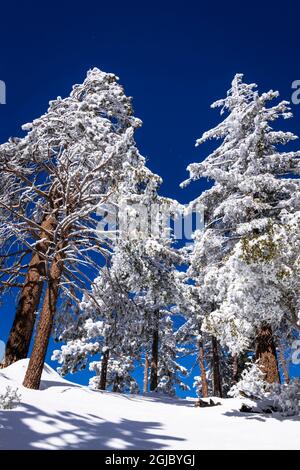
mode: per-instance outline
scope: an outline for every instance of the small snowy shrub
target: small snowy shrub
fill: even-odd
[[[19,393],[17,388],[12,388],[14,387],[7,386],[5,390],[0,392],[0,409],[9,410],[13,409],[13,408],[17,407],[21,400],[21,396]]]
[[[266,397],[268,389],[268,384],[264,380],[264,375],[256,363],[248,363],[246,369],[242,372],[241,377],[238,383],[233,386],[228,393],[228,395],[237,398],[242,396],[247,398],[262,399]]]
[[[288,384],[280,384],[278,383],[270,385],[264,381],[264,375],[256,363],[248,363],[246,368],[243,372],[240,381],[230,389],[229,395],[237,398],[242,396],[248,398],[258,400],[256,411],[263,412],[267,409],[281,413],[284,416],[292,416],[299,415],[300,409],[300,379],[294,379]]]
[[[300,409],[299,405],[300,399],[300,381],[298,378],[293,380],[288,384],[274,384],[272,388],[271,396],[270,397],[273,401],[273,406],[284,416],[294,416],[299,414]]]

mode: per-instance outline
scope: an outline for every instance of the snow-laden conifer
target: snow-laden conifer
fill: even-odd
[[[260,340],[255,349],[259,360],[269,362],[269,370],[264,371],[269,381],[278,380],[273,332],[279,331],[284,322],[288,329],[297,326],[298,303],[288,286],[290,282],[297,285],[299,278],[299,258],[297,221],[300,207],[299,152],[283,152],[278,148],[296,139],[295,135],[289,132],[276,130],[271,125],[279,118],[290,119],[291,113],[286,100],[269,107],[269,102],[278,97],[278,93],[271,90],[260,95],[253,84],[244,84],[242,74],[236,74],[226,97],[214,103],[212,108],[221,108],[221,115],[226,114],[224,120],[212,130],[205,132],[197,142],[197,146],[215,138],[221,142],[202,162],[189,165],[190,177],[182,186],[204,177],[213,182],[213,186],[201,194],[196,203],[203,204],[205,211],[205,230],[196,234],[189,273],[199,288],[199,295],[203,318],[203,329],[215,336],[235,354],[248,348],[253,339]]]

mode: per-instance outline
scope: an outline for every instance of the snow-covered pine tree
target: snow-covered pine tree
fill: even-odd
[[[172,243],[168,233],[161,233],[160,237],[151,235],[140,240],[134,239],[124,243],[122,248],[123,252],[122,259],[123,266],[127,272],[127,279],[130,295],[139,313],[142,327],[141,338],[141,352],[149,357],[150,373],[149,381],[150,391],[158,390],[163,368],[170,374],[170,384],[181,380],[176,376],[182,372],[179,365],[175,366],[176,346],[176,341],[170,337],[174,334],[167,318],[172,314],[172,307],[178,302],[181,295],[181,281],[176,268],[182,261],[182,256],[172,247]],[[168,332],[163,330],[167,322],[169,326]],[[174,359],[171,367],[171,355]],[[168,359],[169,368],[165,365]]]
[[[190,246],[182,249],[188,269],[182,276],[180,303],[177,308],[178,313],[182,314],[186,320],[179,330],[177,335],[179,344],[185,345],[189,348],[190,354],[195,357],[195,363],[191,372],[198,367],[200,375],[194,376],[194,387],[197,391],[197,395],[205,398],[210,395],[222,397],[228,388],[229,358],[225,348],[222,348],[215,337],[202,331],[202,325],[206,315],[207,304],[205,302],[205,298],[201,296],[203,292],[197,282],[197,278],[193,274],[193,267],[190,263],[194,256],[194,248]]]
[[[233,359],[227,348],[219,344],[214,343],[213,338],[210,334],[201,331],[201,324],[198,317],[198,323],[192,323],[191,318],[182,326],[178,332],[178,347],[184,347],[187,354],[195,358],[194,366],[191,369],[190,374],[194,373],[195,369],[199,369],[199,375],[194,375],[193,387],[198,397],[205,398],[211,396],[226,397],[228,392],[239,376],[241,371],[239,362],[235,376],[234,371]]]
[[[157,391],[165,394],[169,396],[175,396],[176,392],[176,387],[178,387],[182,390],[189,390],[189,386],[184,383],[184,378],[187,376],[188,372],[186,368],[180,364],[180,358],[187,352],[183,345],[178,342],[177,331],[174,324],[174,317],[171,316],[169,310],[160,312],[159,337],[158,358]]]
[[[98,277],[93,283],[91,293],[81,304],[81,324],[83,320],[95,334],[92,339],[76,326],[73,330],[68,329],[60,335],[60,340],[68,342],[60,351],[55,351],[54,356],[62,365],[61,372],[76,371],[77,365],[81,365],[83,356],[86,366],[90,350],[90,341],[94,344],[91,348],[94,355],[96,343],[97,352],[101,354],[101,364],[93,363],[93,370],[101,375],[105,358],[103,350],[109,350],[112,363],[109,358],[107,367],[110,368],[124,357],[129,357],[134,361],[139,361],[147,355],[149,360],[145,373],[145,383],[148,384],[148,369],[150,365],[150,391],[158,390],[160,375],[169,373],[168,390],[178,381],[177,374],[184,372],[176,362],[176,341],[171,339],[172,334],[168,318],[171,314],[171,309],[181,295],[181,281],[176,266],[182,262],[182,255],[173,248],[168,227],[164,225],[164,217],[178,210],[178,203],[158,195],[154,184],[141,186],[131,193],[123,207],[121,217],[126,213],[130,214],[131,223],[121,225],[112,255],[105,269],[101,269]],[[169,325],[168,334],[161,329],[166,321]],[[76,347],[82,348],[80,354],[72,354]],[[169,355],[164,359],[161,355],[163,350]],[[145,219],[151,225],[145,224]],[[100,322],[102,328],[97,328]],[[120,368],[117,376],[120,377]]]
[[[90,293],[84,295],[78,313],[71,322],[61,329],[61,324],[58,339],[64,343],[60,350],[55,350],[51,359],[59,361],[60,366],[58,371],[63,375],[87,368],[91,356],[100,355],[100,360],[92,362],[91,369],[97,374],[91,381],[91,387],[105,390],[109,384],[113,386],[112,381],[108,382],[108,372],[113,377],[113,367],[117,367],[118,386],[121,387],[121,370],[117,363],[125,358],[136,357],[140,347],[142,328],[140,319],[134,302],[130,295],[126,281],[127,273],[123,271],[119,258],[120,253],[115,252],[107,266],[103,267],[100,274],[93,282]],[[128,377],[128,369],[124,368],[124,372]]]
[[[128,393],[135,394],[139,393],[139,387],[135,379],[132,374],[134,371],[134,362],[130,356],[122,356],[121,354],[116,358],[110,357],[107,365],[105,389],[111,390],[112,392],[119,393]],[[101,385],[103,373],[103,359],[102,362],[96,361],[90,363],[88,368],[96,373],[89,381],[89,386],[93,389],[104,389]]]
[[[132,182],[145,181],[148,172],[133,140],[133,132],[142,123],[132,115],[131,99],[126,97],[115,76],[92,69],[82,85],[76,85],[68,98],[64,99],[59,98],[51,103],[47,114],[23,127],[29,132],[25,138],[17,139],[10,143],[10,153],[4,148],[1,159],[3,174],[13,174],[16,185],[10,189],[18,195],[20,205],[12,204],[11,192],[5,195],[5,200],[0,201],[0,206],[10,213],[11,217],[6,224],[6,232],[32,253],[38,253],[44,261],[47,284],[34,347],[24,383],[27,387],[38,388],[44,359],[51,331],[59,293],[62,292],[75,301],[87,290],[97,268],[98,259],[107,255],[103,238],[97,227],[96,212],[109,201],[118,201],[118,191],[130,187]],[[46,218],[48,225],[46,229],[41,226]],[[46,244],[41,250],[40,243]],[[25,270],[24,262],[21,267]]]
[[[36,183],[42,170],[38,170],[37,166],[30,156],[19,150],[22,145],[20,139],[10,139],[7,143],[0,146],[0,163],[2,182],[0,198],[0,230],[2,243],[0,251],[1,267],[0,281],[2,293],[10,289],[20,289],[15,317],[7,343],[4,363],[5,367],[18,360],[27,357],[28,352],[43,284],[42,277],[44,273],[44,261],[40,253],[45,250],[49,222],[46,217],[41,221],[39,234],[36,219],[33,215],[31,203],[35,199],[34,209],[38,208],[41,201],[42,192]],[[38,242],[38,238],[44,241]]]
[[[204,192],[196,201],[204,205],[206,222],[205,230],[196,234],[189,274],[199,287],[199,294],[204,315],[204,329],[213,335],[234,354],[245,350],[254,339],[256,343],[256,356],[268,382],[279,381],[276,353],[273,333],[279,331],[283,321],[294,328],[297,323],[297,301],[287,286],[299,282],[299,261],[298,240],[300,188],[299,173],[299,152],[280,152],[276,146],[288,143],[296,138],[293,133],[274,130],[270,124],[281,117],[285,119],[292,117],[287,102],[283,101],[271,107],[267,107],[268,102],[278,96],[278,92],[270,91],[261,95],[256,90],[256,85],[243,83],[242,74],[236,74],[225,99],[215,102],[212,107],[221,107],[221,114],[228,113],[224,121],[198,139],[197,146],[214,138],[223,141],[203,162],[189,165],[190,178],[182,186],[202,177],[214,182],[212,188]],[[287,238],[293,239],[286,247]],[[296,260],[292,268],[292,257]],[[297,276],[294,282],[293,273]]]

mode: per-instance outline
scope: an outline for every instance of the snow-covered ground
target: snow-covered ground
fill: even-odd
[[[17,386],[22,395],[22,402],[16,409],[9,411],[0,410],[0,449],[157,449],[300,449],[300,418],[285,419],[268,415],[238,413],[241,401],[234,399],[221,400],[223,405],[210,408],[195,408],[192,400],[184,400],[145,396],[129,396],[104,392],[93,391],[63,379],[46,364],[40,392],[24,389],[21,385],[28,360],[23,360],[1,371],[0,376],[0,391],[8,385]]]

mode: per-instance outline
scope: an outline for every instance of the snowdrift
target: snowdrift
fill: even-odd
[[[26,390],[21,384],[29,360],[22,360],[0,371],[0,390],[8,385],[19,388],[22,396],[21,404],[16,409],[9,411],[0,410],[0,449],[125,449],[129,450],[138,449],[276,449],[300,449],[300,434],[299,417],[285,419],[267,415],[239,413],[242,401],[235,399],[221,400],[222,405],[210,408],[195,408],[193,400],[185,400],[148,396],[130,396],[108,392],[92,391],[87,388],[64,380],[49,366],[45,364],[40,391]]]

